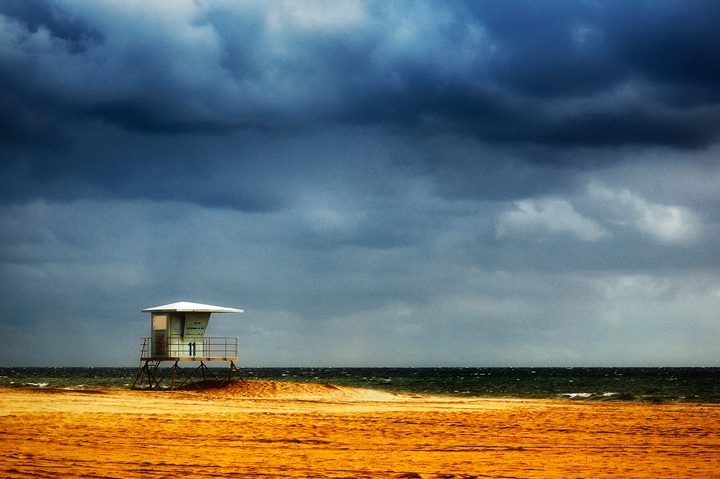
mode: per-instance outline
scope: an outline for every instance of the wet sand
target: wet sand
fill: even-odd
[[[720,404],[659,404],[501,399],[462,399],[405,395],[324,385],[250,381],[219,390],[158,392],[140,391],[76,391],[0,389],[0,477],[206,478],[281,477],[348,478],[545,478],[549,477],[578,478],[626,477],[641,478],[720,477]]]

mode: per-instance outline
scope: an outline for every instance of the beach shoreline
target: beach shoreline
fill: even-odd
[[[720,405],[683,403],[636,403],[504,398],[458,398],[395,393],[322,384],[250,380],[226,388],[191,391],[0,389],[0,475],[7,478],[46,477],[275,477],[376,477],[380,478],[493,477],[714,477],[720,468]]]

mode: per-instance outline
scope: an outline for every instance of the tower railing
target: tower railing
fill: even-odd
[[[215,360],[225,361],[238,360],[239,339],[235,337],[203,337],[193,341],[187,338],[171,337],[152,348],[151,338],[144,337],[141,348],[141,361],[154,360],[210,361]]]

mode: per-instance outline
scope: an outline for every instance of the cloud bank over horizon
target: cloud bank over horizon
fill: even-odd
[[[260,366],[718,365],[717,340],[720,335],[720,145],[720,7],[714,2],[542,2],[208,1],[144,2],[8,0],[0,3],[0,169],[5,184],[0,196],[0,332],[8,345],[0,350],[0,366],[134,365],[149,321],[141,308],[183,300],[238,307],[247,311],[240,319],[214,318],[210,334],[240,336],[242,365]]]

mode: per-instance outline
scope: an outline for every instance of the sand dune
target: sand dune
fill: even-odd
[[[234,398],[241,397],[250,398],[311,400],[324,401],[398,401],[411,398],[413,395],[405,395],[368,389],[339,386],[330,384],[308,383],[301,383],[261,380],[247,380],[245,381],[234,381],[220,388],[213,388],[205,390],[205,394],[210,397],[223,397]],[[190,386],[185,390],[192,391],[194,387]]]
[[[629,477],[638,478],[720,477],[720,405],[651,404],[489,399],[461,399],[402,395],[320,384],[299,384],[265,381],[247,381],[219,389],[165,392],[127,391],[0,390],[0,478],[54,477],[163,478],[174,477],[211,478],[468,478]]]

